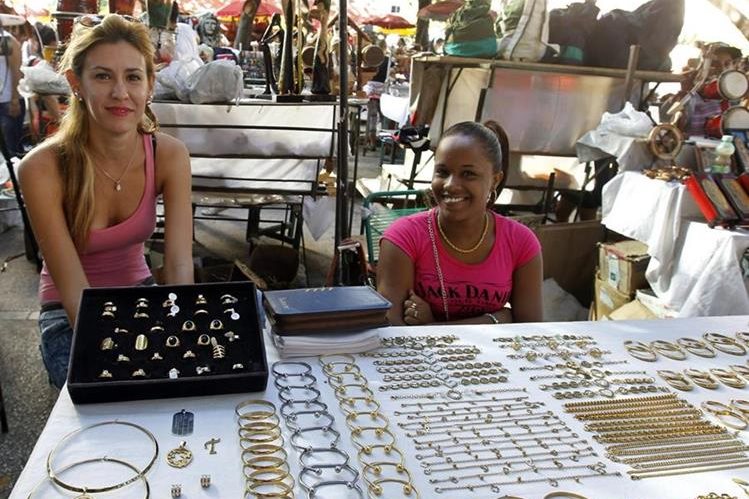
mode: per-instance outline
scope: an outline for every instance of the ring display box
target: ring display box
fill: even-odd
[[[90,403],[262,391],[267,385],[268,369],[257,305],[255,285],[248,281],[174,286],[147,286],[112,288],[92,288],[84,290],[73,338],[67,384],[73,403]]]

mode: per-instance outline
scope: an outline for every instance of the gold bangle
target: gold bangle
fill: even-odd
[[[278,445],[264,443],[260,443],[244,449],[242,453],[247,452],[253,455],[259,456],[262,455],[271,455],[277,452],[284,453],[282,454],[287,455],[286,450],[282,446]]]
[[[247,477],[252,483],[257,484],[272,484],[276,482],[282,481],[290,477],[289,472],[280,468],[269,468],[271,469],[258,470],[254,471]],[[268,474],[277,476],[270,478],[259,478],[262,476]]]
[[[80,493],[96,493],[112,491],[126,486],[136,481],[146,474],[153,466],[158,456],[158,443],[155,437],[150,431],[143,427],[136,424],[124,421],[113,420],[97,423],[74,430],[63,437],[47,456],[46,466],[48,477],[58,486],[70,491]],[[56,476],[56,472],[52,466],[52,462],[58,451],[67,441],[76,435],[98,427],[109,425],[122,425],[137,429],[146,435],[151,441],[154,447],[154,454],[148,464],[140,471],[135,475],[127,480],[108,486],[93,488],[78,487],[65,483]]]
[[[724,425],[730,428],[741,431],[746,429],[749,425],[749,423],[746,418],[739,413],[731,410],[728,410],[715,414],[718,420]],[[729,419],[728,421],[724,418],[732,418],[740,423],[735,423]]]
[[[288,498],[292,492],[293,486],[282,480],[275,480],[277,481],[262,483],[254,482],[250,482],[246,488],[246,492],[252,493],[256,498]],[[256,489],[263,486],[274,486],[279,487],[280,491],[276,492],[261,492]]]
[[[710,400],[704,401],[701,404],[702,409],[709,413],[717,415],[722,412],[728,412],[732,411],[731,407],[723,403],[715,401]]]
[[[276,414],[276,406],[271,402],[260,399],[249,399],[239,403],[235,408],[235,413],[238,417],[244,414],[251,414],[253,415],[252,419],[256,419],[269,418]],[[245,413],[240,413],[240,409],[253,405],[257,405],[270,408],[270,411],[249,411]]]
[[[575,493],[563,491],[556,491],[549,493],[542,498],[544,499],[587,499],[585,496]]]
[[[254,470],[266,470],[270,469],[279,468],[279,469],[283,466],[288,466],[286,460],[282,458],[274,456],[257,456],[247,460],[242,459],[245,466]],[[261,463],[268,463],[270,464],[264,465]]]
[[[686,354],[679,346],[667,341],[663,340],[655,340],[650,343],[651,348],[660,354],[664,356],[673,360],[686,360]]]

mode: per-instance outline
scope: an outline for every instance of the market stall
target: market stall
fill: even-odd
[[[247,439],[262,439],[258,417],[276,410],[275,425],[283,436],[286,465],[298,497],[307,496],[302,485],[317,487],[337,472],[340,481],[325,487],[324,497],[329,497],[454,497],[495,497],[499,494],[530,498],[554,497],[552,492],[569,491],[590,498],[687,498],[714,492],[738,496],[743,492],[731,478],[745,475],[747,436],[725,428],[747,428],[737,407],[724,416],[715,408],[746,405],[746,381],[726,372],[747,359],[746,331],[749,315],[660,321],[558,323],[469,326],[390,328],[380,330],[384,347],[366,355],[334,355],[295,359],[290,363],[273,365],[279,356],[265,333],[270,371],[266,392],[74,406],[64,388],[10,498],[26,498],[42,480],[35,497],[63,497],[44,481],[48,453],[60,480],[69,485],[84,484],[92,488],[133,476],[132,470],[122,466],[121,474],[92,475],[90,467],[61,471],[72,462],[106,455],[144,469],[154,454],[154,442],[158,443],[158,455],[146,476],[153,497],[168,497],[176,485],[184,497],[242,497],[252,465],[274,469],[282,466],[273,459],[250,461],[237,434],[242,424],[252,424],[259,429],[243,433]],[[628,420],[630,441],[650,441],[673,434],[659,449],[634,458],[634,448],[648,449],[648,443],[635,444],[604,429],[603,416],[593,417],[584,407],[618,407],[628,401],[639,408],[640,420]],[[733,387],[718,383],[711,389],[691,385],[690,391],[675,391],[673,378],[685,370],[703,385],[696,373],[711,370],[723,380],[737,380]],[[185,436],[174,435],[173,415],[193,413],[193,432]],[[145,491],[143,481],[136,478],[117,497],[137,497]],[[661,403],[680,415],[658,421]],[[89,429],[57,444],[73,430],[107,422],[111,423]],[[272,482],[282,476],[276,471],[252,477]],[[300,460],[320,473],[303,472]],[[699,407],[714,409],[716,414],[694,412]],[[664,370],[673,371],[666,385]],[[152,442],[141,429],[153,434]]]
[[[652,257],[645,275],[654,292],[674,314],[683,317],[749,313],[749,283],[742,270],[741,261],[749,246],[749,232],[745,229],[727,230],[708,227],[693,198],[682,183],[651,179],[641,173],[625,172],[613,178],[603,190],[602,223],[609,229],[647,244],[649,253]]]

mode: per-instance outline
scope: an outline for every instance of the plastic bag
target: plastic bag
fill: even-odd
[[[42,61],[33,66],[25,66],[21,67],[24,77],[20,82],[20,87],[31,93],[49,94],[66,95],[70,93],[70,88],[66,79],[63,75],[59,74],[45,61]]]
[[[312,236],[315,241],[319,240],[333,224],[334,220],[334,214],[335,198],[330,196],[320,196],[316,200],[306,195],[303,202],[303,219]]]
[[[211,103],[224,103],[236,100],[242,95],[243,87],[243,71],[233,61],[225,60],[217,60],[204,65],[196,70],[188,79],[183,87],[177,89],[177,95],[180,100],[196,104]]]
[[[205,64],[199,57],[196,34],[188,24],[179,23],[176,30],[176,41],[174,58],[169,65],[156,74],[156,83],[153,96],[158,99],[177,99],[178,89],[187,89],[187,82],[191,75]]]
[[[627,102],[623,110],[617,113],[604,113],[599,126],[599,131],[606,131],[626,136],[635,137],[646,137],[654,125],[645,113],[635,110],[631,103]]]

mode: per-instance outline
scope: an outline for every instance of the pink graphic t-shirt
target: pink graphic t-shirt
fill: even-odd
[[[512,280],[514,271],[527,263],[541,252],[540,244],[534,233],[527,227],[517,222],[495,214],[495,240],[493,248],[485,260],[476,264],[469,264],[459,261],[447,252],[437,231],[436,210],[430,210],[398,219],[385,232],[383,237],[405,252],[415,265],[414,292],[430,304],[435,320],[445,321],[445,317],[439,279],[436,268],[433,249],[428,230],[428,217],[432,217],[432,226],[445,285],[450,320],[457,320],[495,312],[503,308],[510,298],[512,291]]]

